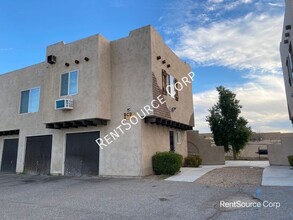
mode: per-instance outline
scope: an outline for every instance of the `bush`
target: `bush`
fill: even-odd
[[[192,156],[187,156],[184,160],[184,166],[187,167],[199,167],[201,165],[202,161],[203,160],[199,157],[201,156],[195,155],[190,155]]]
[[[157,176],[162,174],[167,175],[173,175],[178,172],[182,166],[183,157],[179,154],[172,152],[157,152],[152,158],[152,162],[153,170]]]
[[[293,155],[289,155],[288,158],[288,159],[290,166],[293,166]]]

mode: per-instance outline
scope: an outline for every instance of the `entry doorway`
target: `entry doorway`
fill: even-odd
[[[175,152],[175,148],[174,135],[174,131],[169,131],[170,146],[170,150],[171,152]]]

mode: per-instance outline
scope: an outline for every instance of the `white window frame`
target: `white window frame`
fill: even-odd
[[[65,97],[77,95],[79,91],[79,71],[77,68],[76,70],[72,70],[61,74],[60,77],[60,86],[59,93],[60,97]],[[70,88],[70,77],[72,72],[77,72],[77,92],[72,94],[69,94]],[[62,83],[62,75],[65,75],[63,74],[68,74],[68,82],[67,95],[61,95]]]
[[[169,93],[167,93],[168,95],[174,99],[175,99],[176,94],[175,87],[175,77],[171,76],[173,75],[168,74],[167,77],[167,83],[168,89],[170,89]],[[172,93],[173,91],[173,95]]]
[[[38,87],[33,87],[28,89],[22,90],[20,92],[20,98],[19,109],[19,113],[20,115],[29,114],[35,113],[39,112],[40,104],[41,94],[41,90],[40,86]],[[31,94],[31,90],[33,90],[34,89],[39,89],[39,97],[38,110],[34,112],[31,112],[29,111],[30,107]],[[24,91],[29,91],[28,107],[28,112],[24,112],[22,113],[20,112],[21,108],[22,98],[21,96],[22,92],[26,92]]]

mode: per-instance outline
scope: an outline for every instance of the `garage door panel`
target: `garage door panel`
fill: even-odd
[[[29,137],[27,139],[26,149],[25,162],[25,169],[24,169],[26,173],[37,174],[50,174],[51,157],[52,145],[52,136],[50,135],[45,135],[47,136],[43,136]]]
[[[2,156],[1,169],[2,172],[10,172],[15,173],[16,171],[17,156],[18,146],[18,139],[8,139],[4,140],[4,143]]]
[[[75,176],[86,175],[98,175],[99,171],[99,149],[95,141],[99,136],[99,132],[84,132],[86,133],[81,133],[67,134],[66,141],[66,148],[65,171],[65,175]]]

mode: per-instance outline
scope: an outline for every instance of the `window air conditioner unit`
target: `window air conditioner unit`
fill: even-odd
[[[73,100],[69,99],[58,99],[60,100],[56,100],[55,103],[55,109],[58,110],[72,110],[73,108]]]

